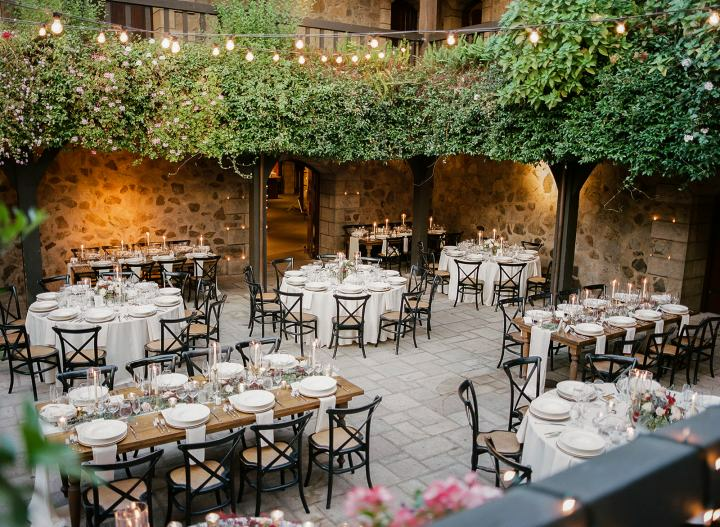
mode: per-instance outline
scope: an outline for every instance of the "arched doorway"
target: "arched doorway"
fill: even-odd
[[[418,28],[418,10],[412,3],[405,0],[394,0],[391,5],[391,29],[399,31],[416,31]]]
[[[467,6],[463,12],[463,26],[467,26],[478,25],[483,22],[483,2],[481,1],[479,2],[472,2]]]

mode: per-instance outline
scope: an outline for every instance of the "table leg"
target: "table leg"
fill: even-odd
[[[530,353],[530,344],[531,332],[529,331],[521,330],[521,335],[526,341],[522,346],[522,357],[528,357]],[[520,374],[522,379],[527,376],[527,365],[522,365]]]
[[[569,379],[572,380],[577,380],[578,369],[578,365],[580,353],[580,349],[576,346],[568,346],[570,356]]]
[[[82,509],[81,504],[80,481],[77,477],[72,476],[68,476],[68,497],[69,511],[71,523],[71,527],[80,527],[81,523],[81,517]]]

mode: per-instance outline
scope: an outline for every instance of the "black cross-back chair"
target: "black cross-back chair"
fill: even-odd
[[[496,475],[495,482],[496,486],[506,490],[517,486],[531,483],[531,477],[532,471],[531,467],[523,465],[517,461],[510,458],[499,452],[492,438],[486,436],[485,441],[488,452],[493,459],[495,464]],[[509,467],[502,472],[501,466]]]
[[[93,276],[92,278],[95,282],[95,283],[108,273],[115,273],[115,264],[111,264],[109,265],[92,265]]]
[[[571,295],[575,295],[577,298],[580,302],[579,290],[577,289],[567,289],[558,292],[556,296],[556,305],[565,303],[569,303]]]
[[[153,490],[152,486],[156,466],[163,453],[162,448],[139,457],[107,464],[97,464],[91,461],[82,463],[82,470],[89,475],[88,480],[92,483],[83,493],[83,506],[86,513],[88,527],[98,527],[107,520],[113,518],[115,510],[127,506],[129,502],[143,502],[147,504],[150,526],[153,526]],[[123,479],[108,481],[102,480],[97,474],[101,472],[123,470],[129,476]],[[136,472],[141,466],[142,470]]]
[[[183,455],[184,461],[183,465],[169,470],[166,475],[166,479],[168,490],[168,503],[165,524],[169,522],[172,515],[173,508],[177,507],[184,515],[185,524],[190,526],[192,516],[202,514],[221,509],[229,505],[233,514],[236,510],[234,479],[236,450],[244,433],[244,429],[229,434],[221,438],[210,440],[200,443],[182,443],[177,447]],[[196,498],[209,494],[214,494],[216,503],[202,508],[193,509],[192,503]],[[204,449],[207,456],[209,448],[222,455],[217,459],[206,459],[202,462],[193,451]],[[178,494],[184,494],[184,502],[178,500]],[[225,499],[221,499],[221,493],[225,495]]]
[[[649,334],[638,333],[634,338],[630,339],[623,337],[612,341],[612,345],[610,348],[610,354],[615,355],[621,355],[633,357],[642,361],[646,351]],[[626,346],[630,346],[630,351],[626,352]]]
[[[53,346],[37,345],[32,345],[25,326],[13,324],[0,324],[1,341],[7,354],[8,365],[10,373],[10,385],[7,393],[12,393],[15,378],[15,374],[30,376],[34,400],[37,401],[37,390],[35,374],[39,376],[41,382],[44,381],[43,373],[59,368],[59,353]]]
[[[217,300],[217,288],[214,282],[197,281],[194,298],[194,309],[191,311],[195,313],[195,319],[203,322],[207,320],[208,310],[213,301]],[[187,308],[185,315],[189,314]]]
[[[278,289],[274,289],[280,306],[280,334],[284,334],[286,341],[292,335],[296,344],[300,338],[300,346],[301,356],[304,356],[304,335],[313,334],[316,339],[318,334],[317,325],[317,316],[303,311],[303,292],[297,293],[283,292]]]
[[[309,509],[304,494],[302,482],[302,439],[304,431],[314,412],[309,412],[296,418],[271,424],[261,425],[256,424],[249,427],[255,438],[255,445],[248,448],[242,435],[243,449],[239,457],[240,461],[240,485],[238,501],[242,501],[245,483],[256,490],[255,516],[259,516],[261,509],[261,497],[263,492],[270,492],[284,489],[297,485],[304,510],[309,514]],[[263,484],[263,480],[272,474],[280,474],[280,484],[267,486]],[[272,431],[274,436],[278,436],[281,431],[285,434],[286,440],[269,442],[267,432]],[[290,472],[291,480],[286,478],[285,472]],[[255,471],[255,481],[250,476]]]
[[[235,345],[235,349],[240,353],[241,359],[245,367],[252,363],[250,355],[250,348],[252,344],[256,342],[260,343],[261,347],[270,345],[270,349],[265,351],[262,355],[266,355],[278,352],[281,344],[281,339],[278,337],[269,337],[257,339],[249,338],[238,341]]]
[[[190,344],[189,331],[190,325],[195,319],[194,314],[176,319],[161,319],[161,339],[148,342],[145,346],[145,357],[149,357],[152,354],[168,354],[172,353],[179,356],[182,352],[188,350]]]
[[[407,278],[408,281],[407,286],[407,292],[420,292],[422,296],[426,293],[428,274],[422,267],[415,265],[411,265],[410,273]]]
[[[491,303],[496,305],[496,311],[497,307],[496,301],[498,301],[504,296],[517,297],[521,296],[521,280],[522,274],[528,263],[499,263],[499,279],[494,282],[492,302]]]
[[[480,469],[484,471],[497,474],[494,468],[479,466],[479,456],[488,453],[485,438],[491,437],[498,449],[504,455],[518,461],[522,453],[522,446],[518,441],[515,432],[503,430],[495,430],[484,432],[479,432],[478,402],[473,382],[467,378],[459,385],[458,394],[465,410],[472,435],[471,466],[472,471]]]
[[[706,318],[699,323],[697,329],[692,336],[687,332],[685,340],[681,337],[677,339],[677,345],[683,348],[687,355],[687,371],[686,375],[688,383],[690,383],[690,371],[693,360],[695,364],[692,383],[697,385],[700,361],[709,361],[709,369],[711,377],[715,378],[714,371],[714,352],[720,330],[720,316],[712,316]]]
[[[418,322],[421,326],[424,316],[427,322],[426,329],[427,336],[430,340],[431,327],[432,309],[434,298],[438,288],[441,284],[442,280],[440,276],[433,276],[432,282],[429,295],[427,300],[421,299],[418,303]]]
[[[375,396],[374,400],[370,403],[361,407],[349,409],[341,409],[337,408],[327,410],[329,429],[311,434],[308,439],[309,448],[308,465],[304,486],[309,486],[313,465],[317,465],[322,470],[328,473],[328,486],[326,508],[330,509],[332,494],[333,476],[349,472],[353,473],[364,466],[368,487],[373,488],[370,472],[370,431],[372,419],[375,410],[382,400],[381,396]],[[366,414],[361,424],[357,426],[351,426],[346,423],[348,417]],[[327,461],[319,460],[320,455],[327,456]],[[349,466],[343,466],[346,457]],[[357,460],[353,460],[353,454],[357,456]]]
[[[16,286],[11,285],[0,288],[0,323],[8,325],[23,325],[25,322],[20,310],[19,297]]]
[[[372,265],[381,265],[382,261],[380,258],[365,256],[367,257],[362,257],[360,258],[360,262],[361,264]]]
[[[336,357],[338,347],[342,332],[357,332],[358,342],[364,358],[366,358],[366,354],[364,344],[364,336],[365,314],[367,303],[370,298],[369,294],[361,296],[342,295],[334,294],[336,309],[336,316],[332,318],[332,329],[331,340],[329,346],[334,347],[333,358]]]
[[[209,284],[213,284],[217,288],[217,268],[221,256],[219,255],[212,256],[196,257],[192,259],[193,273],[190,277],[190,282],[194,293],[197,293],[199,281]]]
[[[123,263],[122,268],[123,272],[129,272],[139,281],[152,281],[152,272],[155,265],[155,261],[150,261],[141,264],[137,264]]]
[[[280,304],[267,300],[261,286],[257,283],[248,283],[251,307],[249,324],[248,326],[250,330],[249,334],[251,337],[254,330],[255,323],[261,324],[261,336],[265,338],[265,326],[269,321],[272,325],[273,333],[281,319],[281,309]],[[277,300],[277,295],[273,293],[275,299]]]
[[[534,374],[535,380],[534,393],[539,395],[542,393],[540,384],[541,376],[542,359],[537,356],[530,356],[528,357],[522,357],[510,360],[503,364],[503,368],[509,380],[510,388],[510,408],[508,422],[508,431],[516,431],[518,426],[522,421],[528,410],[529,406],[536,396],[527,391],[533,389],[531,382]],[[525,377],[522,376],[522,371],[517,371],[525,369]],[[514,371],[518,373],[513,374]]]
[[[63,388],[63,392],[66,393],[73,388],[75,381],[85,381],[87,378],[87,369],[77,369],[56,374],[56,378],[61,384]],[[102,377],[102,381],[101,385],[106,386],[111,392],[114,388],[114,381],[115,375],[118,369],[117,365],[106,365],[98,368],[99,372]]]
[[[517,355],[521,355],[523,345],[527,343],[528,339],[522,335],[522,333],[514,320],[519,317],[524,315],[525,309],[523,297],[519,297],[501,299],[498,303],[503,316],[503,337],[501,349],[501,355],[497,367],[498,368],[502,365],[505,353],[508,352]]]
[[[418,304],[421,298],[420,293],[415,292],[413,293],[403,293],[402,296],[400,311],[391,311],[381,315],[375,347],[379,345],[381,333],[384,330],[393,334],[395,340],[396,354],[399,354],[399,350],[400,338],[405,336],[407,330],[412,332],[414,348],[417,348],[416,335],[416,331],[418,312]]]
[[[552,304],[552,293],[549,291],[545,291],[543,292],[537,293],[526,297],[525,306],[527,310],[528,305],[529,306],[534,308],[539,307],[546,307]]]
[[[544,244],[542,242],[526,241],[521,241],[521,244],[524,250],[534,250],[538,251],[542,248]]]
[[[221,314],[228,296],[224,294],[218,299],[210,303],[207,308],[203,322],[193,322],[190,326],[189,332],[191,343],[195,344],[198,339],[204,340],[205,345],[209,346],[211,341],[220,342],[220,330]]]
[[[317,259],[321,261],[323,267],[327,264],[335,261],[338,255],[329,253],[324,253],[326,254],[319,254],[317,255]],[[277,268],[276,271],[277,273]]]
[[[117,273],[114,271],[101,271],[99,274],[99,279],[107,281],[114,281],[117,277]],[[133,279],[136,275],[130,271],[121,271],[120,276],[122,280],[129,281]]]
[[[190,273],[183,271],[166,271],[164,267],[161,266],[161,275],[163,287],[175,287],[180,289],[183,300],[185,299],[188,288]]]
[[[675,331],[675,327],[671,328],[661,333],[654,333],[649,336],[647,350],[643,359],[642,364],[638,364],[638,368],[647,369],[652,369],[654,366],[656,370],[655,378],[659,382],[665,372],[669,370],[670,374],[669,386],[673,386],[676,369],[681,365],[685,357],[684,350],[668,342]]]
[[[590,285],[584,286],[579,289],[583,292],[582,298],[586,297],[585,296],[585,291],[588,291],[588,296],[594,298],[598,298],[602,297],[605,293],[606,288],[604,284],[592,284]]]
[[[168,368],[171,372],[175,372],[175,371],[179,357],[175,354],[163,354],[150,357],[130,361],[125,364],[125,369],[134,380],[136,377],[135,371],[140,368],[143,368],[143,379],[147,379],[148,366],[152,364],[160,364],[162,369]]]
[[[592,381],[599,379],[607,383],[613,383],[620,377],[636,367],[637,361],[634,357],[620,355],[604,354],[600,355],[592,354],[586,354],[586,365],[583,371],[583,381],[589,380]]]
[[[279,288],[281,284],[286,272],[294,268],[294,261],[293,257],[288,257],[286,258],[274,259],[270,262],[275,272],[276,278],[276,287]]]
[[[192,377],[197,374],[198,362],[209,361],[212,353],[212,348],[208,347],[199,347],[190,349],[182,353],[180,358],[181,362],[185,365],[188,376]],[[228,362],[232,352],[232,347],[228,345],[218,347],[218,357],[221,362]]]
[[[53,326],[52,329],[56,334],[60,343],[60,354],[62,365],[62,371],[67,371],[79,368],[98,367],[106,364],[106,350],[98,346],[98,337],[102,326],[95,326],[88,328],[71,329],[57,326]],[[77,339],[81,342],[78,346],[74,342]]]
[[[458,300],[463,303],[465,293],[473,294],[475,299],[476,310],[479,310],[478,295],[480,298],[480,304],[484,305],[484,282],[479,279],[479,272],[482,262],[476,261],[469,261],[458,259],[455,262],[457,273],[457,285],[455,301],[453,307],[457,306]]]
[[[39,287],[41,288],[43,292],[57,292],[62,286],[69,285],[70,281],[69,279],[69,275],[65,274],[61,275],[57,275],[53,276],[45,277],[37,281]]]

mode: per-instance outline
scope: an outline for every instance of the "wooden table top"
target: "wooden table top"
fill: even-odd
[[[555,331],[551,337],[552,340],[571,347],[578,348],[595,343],[596,337],[585,336],[574,333],[570,333]],[[620,338],[625,335],[627,329],[606,325],[604,325],[604,333],[608,340]],[[646,321],[638,320],[635,328],[637,332],[654,331],[655,325],[655,321]],[[513,321],[523,333],[530,333],[532,325],[525,322],[521,317],[517,317]],[[662,318],[665,324],[665,328],[672,323],[678,323],[681,319],[681,315],[676,315],[663,313]]]
[[[161,432],[152,425],[154,420],[158,415],[157,411],[130,418],[130,423],[137,434],[136,438],[129,429],[127,437],[118,444],[118,453],[126,452],[174,442],[185,439],[185,430],[169,427],[169,432]],[[272,390],[276,395],[276,404],[274,408],[274,416],[278,418],[301,413],[319,408],[319,399],[303,397],[292,398],[290,389],[281,390]],[[255,414],[238,413],[234,416],[224,413],[221,405],[207,404],[217,417],[211,414],[209,420],[206,424],[206,434],[255,424]],[[346,404],[354,398],[364,394],[364,390],[341,377],[337,377],[338,389],[336,393],[336,405]],[[92,449],[79,445],[74,446],[81,462],[92,459]],[[51,433],[46,437],[50,442],[64,443],[70,432]],[[135,387],[128,387],[115,390],[111,393],[117,395],[121,394],[126,395],[132,392],[139,393]],[[36,407],[39,411],[48,402],[36,403]]]

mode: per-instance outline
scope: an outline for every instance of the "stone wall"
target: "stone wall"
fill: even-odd
[[[22,261],[22,252],[20,243],[15,243],[0,253],[0,288],[9,285],[15,285],[18,289],[19,296],[23,301],[25,294],[25,290],[24,275]],[[17,196],[13,187],[9,182],[4,173],[0,170],[0,199],[2,203],[12,208],[17,205]]]
[[[347,23],[389,29],[390,25],[391,11],[390,12],[391,0],[316,0],[313,5],[310,17],[330,21]]]
[[[504,12],[510,0],[486,0],[479,2],[476,0],[445,0],[439,3],[439,9],[440,13],[438,26],[442,29],[452,29],[464,26],[464,14],[467,9],[478,4],[482,4],[482,22],[498,21]]]

